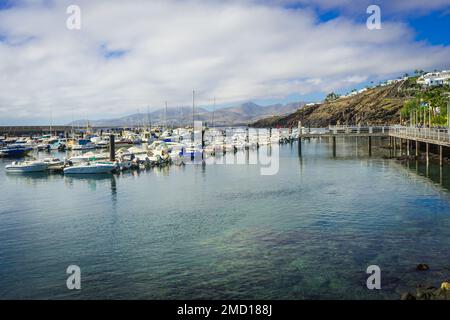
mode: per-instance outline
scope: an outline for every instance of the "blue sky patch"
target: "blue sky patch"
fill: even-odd
[[[101,51],[104,58],[107,59],[115,59],[120,58],[126,55],[127,51],[118,49],[119,50],[109,50],[106,44],[101,46]]]

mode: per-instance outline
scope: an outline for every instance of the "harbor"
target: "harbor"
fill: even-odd
[[[447,256],[439,253],[447,248],[450,226],[449,168],[433,162],[400,162],[395,160],[407,151],[389,147],[391,129],[370,128],[355,128],[301,128],[295,128],[262,130],[257,134],[246,128],[234,128],[227,144],[220,144],[223,154],[206,154],[212,140],[198,144],[198,155],[191,153],[191,130],[185,129],[187,153],[182,158],[184,164],[158,163],[115,170],[105,174],[65,174],[62,170],[27,173],[7,173],[5,167],[18,159],[2,158],[0,172],[1,201],[0,272],[4,279],[0,295],[15,298],[103,298],[176,299],[189,295],[193,298],[235,299],[260,298],[312,299],[316,298],[347,299],[399,299],[402,294],[424,283],[437,285],[450,276]],[[109,162],[111,150],[107,148],[85,150],[32,149],[31,157],[68,160],[80,163]],[[269,146],[279,149],[279,172],[270,176],[261,175],[258,165],[236,159],[247,159],[266,151]],[[65,276],[59,266],[72,264],[84,266],[84,286],[81,292],[67,291],[59,285]],[[383,267],[384,290],[375,292],[364,289],[365,269],[368,264],[377,264]],[[151,145],[162,147],[162,139],[158,138],[149,144],[141,142],[128,147],[140,159],[150,158]],[[241,165],[215,165],[207,159],[228,156]],[[415,270],[416,263],[425,262],[432,267],[425,274]],[[118,146],[114,155],[118,161],[123,150]],[[18,287],[13,284],[19,276],[25,286]],[[374,135],[369,151],[368,136],[370,130]],[[225,129],[217,129],[221,138]],[[138,154],[144,149],[145,158]],[[5,277],[13,271],[16,276]],[[93,159],[102,154],[104,159]]]
[[[365,1],[284,1],[262,0],[232,1],[167,0],[161,1],[60,1],[0,0],[0,261],[0,300],[145,300],[146,313],[163,314],[164,319],[280,317],[284,311],[297,315],[313,300],[450,300],[450,50],[448,0],[410,2],[379,0],[375,5]],[[333,316],[342,304],[332,304]]]
[[[372,155],[374,139],[381,141],[379,147],[390,149],[389,157],[416,160],[423,159],[428,166],[433,151],[441,167],[449,161],[450,133],[449,129],[437,129],[396,126],[372,126],[368,127],[354,126],[330,126],[326,128],[304,128],[299,121],[297,128],[250,128],[246,127],[232,128],[209,128],[201,122],[195,122],[194,127],[174,128],[157,127],[152,130],[148,128],[110,129],[99,128],[75,132],[72,127],[71,137],[68,133],[58,135],[46,134],[38,136],[34,135],[24,136],[0,136],[0,157],[23,159],[25,161],[14,161],[5,168],[6,172],[15,173],[50,172],[62,172],[66,174],[87,174],[110,173],[127,170],[143,170],[156,166],[175,165],[179,166],[191,163],[213,163],[216,157],[236,153],[241,150],[258,150],[262,147],[271,150],[272,146],[297,141],[298,155],[302,157],[302,145],[305,140],[316,139],[328,139],[332,146],[332,155],[336,158],[338,141],[348,138],[354,138],[358,141],[366,143],[368,155]],[[65,154],[62,158],[44,157],[49,151],[59,151]]]

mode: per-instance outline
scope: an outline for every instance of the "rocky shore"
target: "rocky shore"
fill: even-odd
[[[406,292],[401,295],[401,300],[450,300],[450,279],[441,282],[440,287],[436,287],[432,285],[418,285],[415,293],[410,292]],[[426,264],[420,264],[416,266],[416,272],[426,272],[431,268]]]

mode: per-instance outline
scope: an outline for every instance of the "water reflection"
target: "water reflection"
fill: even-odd
[[[49,181],[53,181],[60,180],[64,177],[60,174],[53,174],[49,175],[48,173],[44,172],[17,173],[6,173],[5,171],[5,174],[7,181],[18,183],[22,183],[26,184],[35,185],[43,183],[47,183]]]

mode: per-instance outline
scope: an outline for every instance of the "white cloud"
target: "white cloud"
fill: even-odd
[[[290,10],[249,1],[245,3],[205,1],[95,1],[79,0],[82,13],[82,28],[79,32],[66,30],[66,7],[72,2],[35,1],[0,12],[0,79],[0,118],[47,118],[51,109],[56,118],[70,119],[73,110],[76,118],[111,116],[162,105],[166,99],[170,105],[190,104],[192,88],[198,91],[199,103],[210,102],[213,95],[222,103],[253,99],[282,98],[294,93],[303,94],[336,90],[367,79],[402,73],[417,68],[427,69],[447,66],[450,48],[414,42],[412,31],[400,23],[384,23],[382,30],[369,31],[365,26],[344,18],[321,23],[311,10]],[[105,53],[118,53],[117,57],[104,58]]]

